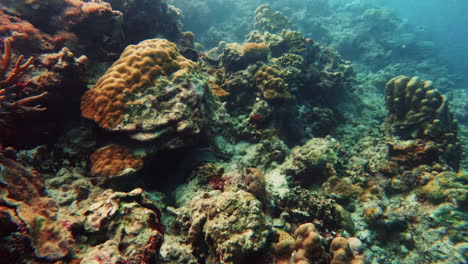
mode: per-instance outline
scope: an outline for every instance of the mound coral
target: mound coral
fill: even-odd
[[[159,221],[161,212],[144,197],[142,189],[139,188],[127,193],[107,190],[93,200],[85,201],[88,203],[79,213],[82,218],[80,223],[76,223],[84,231],[76,235],[82,239],[98,245],[85,248],[81,253],[82,263],[150,263],[157,253],[162,242],[163,236],[163,229]],[[102,262],[94,262],[97,260],[102,260]]]
[[[424,81],[417,77],[409,78],[405,76],[399,76],[390,80],[385,86],[385,98],[387,107],[389,111],[387,120],[387,124],[391,125],[394,132],[399,135],[405,138],[412,138],[429,139],[435,142],[444,153],[449,164],[457,169],[459,165],[460,153],[457,136],[458,130],[458,125],[449,108],[447,100],[438,90],[434,89],[431,81]]]
[[[254,74],[255,81],[257,86],[262,93],[264,98],[271,101],[280,101],[292,98],[288,90],[288,85],[281,77],[281,72],[277,67],[273,66],[268,66],[264,65]]]
[[[98,177],[109,177],[122,176],[134,173],[143,167],[143,160],[139,158],[134,156],[128,149],[120,145],[113,144],[99,149],[91,155],[91,172],[93,176]]]
[[[307,223],[299,226],[294,233],[295,243],[295,248],[296,250],[294,254],[293,259],[294,264],[308,264],[316,262],[319,263],[325,261],[327,257],[324,248],[323,244],[322,239],[315,227],[313,223]]]
[[[179,52],[175,44],[163,39],[149,39],[138,44],[127,47],[120,57],[99,80],[94,87],[85,93],[82,98],[81,110],[83,116],[95,121],[102,127],[114,131],[125,131],[131,133],[131,137],[138,140],[147,141],[164,137],[169,137],[165,143],[172,146],[183,144],[177,136],[181,134],[188,135],[195,135],[199,133],[207,114],[209,103],[201,104],[213,96],[208,82],[204,77],[196,63],[183,57]]]
[[[347,239],[342,237],[336,237],[331,243],[330,247],[330,251],[334,254],[330,264],[363,264],[362,258],[359,254],[359,249],[361,248],[362,244],[360,240],[356,238],[351,238]]]

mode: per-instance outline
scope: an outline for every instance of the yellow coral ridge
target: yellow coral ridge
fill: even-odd
[[[84,94],[81,105],[82,115],[86,118],[91,119],[99,123],[101,127],[111,129],[115,127],[123,120],[123,116],[125,109],[135,101],[133,94],[138,91],[154,85],[155,80],[161,75],[174,80],[189,72],[198,68],[196,63],[182,56],[179,52],[175,44],[163,39],[151,39],[127,47],[119,58],[98,81],[95,86]]]

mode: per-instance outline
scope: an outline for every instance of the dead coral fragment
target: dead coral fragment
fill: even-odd
[[[143,160],[135,156],[125,147],[120,145],[113,144],[99,149],[91,155],[91,160],[92,166],[91,171],[93,176],[98,177],[110,177],[123,176],[128,175],[134,173],[143,167]]]

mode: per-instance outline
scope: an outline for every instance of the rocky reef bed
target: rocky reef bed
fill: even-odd
[[[238,43],[220,41],[215,48],[203,50],[192,32],[181,32],[180,11],[162,1],[155,1],[149,6],[143,1],[66,1],[5,1],[0,4],[0,36],[3,41],[0,68],[0,263],[192,263],[293,263],[297,264],[420,263],[465,263],[468,245],[466,224],[468,195],[464,135],[441,85],[415,77],[373,75],[343,58],[334,48],[320,44],[296,30],[290,19],[266,4],[255,10],[250,32]],[[377,9],[364,14],[368,22],[383,16]],[[362,93],[370,83],[381,83],[382,94],[375,93],[375,88]],[[381,101],[385,107],[369,107],[371,100]],[[55,10],[53,18],[41,20],[49,10]],[[364,72],[374,79],[362,83]],[[95,24],[91,31],[83,30]]]

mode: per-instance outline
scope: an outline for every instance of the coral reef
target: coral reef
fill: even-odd
[[[0,2],[0,44],[3,52],[0,62],[0,263],[217,263],[300,264],[425,263],[465,263],[468,242],[466,232],[467,179],[461,147],[466,143],[461,99],[451,89],[458,81],[438,57],[435,44],[388,11],[357,1],[343,5],[341,1],[311,0],[272,1],[255,9],[256,1],[190,0],[171,1],[185,11],[185,15],[162,0],[109,0],[19,1],[7,0]],[[426,79],[433,74],[438,92],[429,81],[401,76],[385,81],[404,72]],[[448,100],[457,102],[454,114],[449,109]],[[187,22],[183,33],[178,18]],[[345,61],[337,50],[354,62]]]
[[[439,91],[433,88],[432,82],[428,81],[423,81],[417,77],[409,78],[405,76],[399,76],[390,80],[385,86],[386,100],[386,104],[389,111],[387,122],[393,126],[394,132],[405,138],[416,138],[429,139],[435,142],[438,146],[446,155],[447,161],[456,169],[458,169],[460,151],[457,140],[458,128],[457,123],[450,111],[448,104],[444,96],[441,95]]]
[[[86,201],[87,205],[78,212],[83,219],[82,226],[75,226],[75,228],[84,230],[76,232],[75,236],[85,239],[91,244],[98,243],[99,245],[95,247],[90,247],[86,250],[82,250],[80,256],[82,262],[89,263],[95,263],[109,262],[116,263],[120,262],[137,263],[150,263],[154,257],[158,254],[162,241],[164,232],[162,227],[159,222],[160,212],[150,201],[144,198],[142,189],[136,189],[127,193],[108,190],[92,200]],[[96,258],[101,261],[96,262]]]
[[[41,2],[20,0],[21,1],[5,0],[0,5],[7,11],[7,15],[14,16],[13,21],[20,19],[26,20],[21,27],[18,23],[15,28],[8,26],[12,30],[16,30],[20,33],[25,33],[32,40],[39,41],[42,45],[41,52],[60,49],[65,43],[73,52],[85,53],[90,57],[103,56],[112,57],[130,43],[135,43],[153,37],[157,34],[162,34],[172,40],[177,40],[181,34],[178,20],[180,13],[174,8],[169,6],[163,1],[155,1],[150,5],[143,1],[90,1],[74,0]],[[52,9],[54,14],[49,14]]]
[[[29,172],[20,165],[0,154],[2,189],[2,214],[5,225],[2,224],[2,234],[5,234],[5,241],[3,241],[1,251],[5,253],[4,258],[9,259],[13,262],[19,261],[23,262],[31,255],[51,261],[55,261],[63,258],[68,255],[70,251],[70,247],[74,242],[73,236],[69,230],[62,228],[62,221],[67,221],[58,215],[59,208],[55,202],[47,196],[44,184],[39,174]],[[15,248],[15,240],[24,243],[23,247]],[[30,254],[24,254],[23,249]]]
[[[163,147],[179,147],[185,145],[184,141],[194,141],[193,136],[198,135],[210,113],[209,104],[205,102],[211,99],[212,95],[208,84],[196,63],[183,57],[173,43],[163,39],[152,39],[127,47],[119,59],[113,65],[100,79],[93,88],[83,95],[81,107],[83,116],[96,122],[102,127],[114,131],[124,131],[130,134],[131,138],[143,141],[158,140]]]
[[[263,97],[267,100],[273,101],[277,100],[279,101],[289,99],[291,96],[288,91],[288,86],[285,82],[281,77],[279,70],[273,67],[267,66],[263,66],[254,74],[255,81],[258,88],[262,93]]]
[[[79,205],[68,207],[59,207],[47,193],[44,183],[39,174],[26,171],[21,165],[5,157],[0,155],[2,187],[2,210],[1,218],[3,222],[1,233],[5,235],[0,246],[0,251],[4,253],[4,260],[14,263],[25,262],[34,260],[57,261],[65,260],[74,261],[80,260],[87,263],[119,262],[138,263],[149,263],[156,255],[161,244],[164,231],[159,223],[160,211],[148,200],[144,198],[142,189],[136,189],[127,193],[109,190],[105,191],[96,189],[91,192],[102,192],[77,201]]]
[[[275,10],[275,12],[271,10],[270,5],[266,4],[258,7],[255,11],[255,28],[259,29],[262,32],[280,33],[283,29],[291,27],[291,23],[289,19],[280,12]]]
[[[339,147],[338,142],[331,138],[315,138],[310,140],[302,146],[292,149],[290,155],[284,163],[279,166],[280,169],[285,177],[291,177],[294,183],[304,185],[317,183],[321,183],[329,177],[335,174],[334,166],[337,162],[337,157],[336,153]]]
[[[269,247],[268,241],[272,241],[274,232],[268,223],[266,217],[263,213],[261,203],[251,194],[241,190],[224,192],[214,191],[203,193],[192,199],[188,205],[178,209],[179,213],[175,224],[181,232],[178,243],[191,245],[193,256],[199,260],[208,263],[241,263],[248,255],[257,253]],[[179,247],[177,244],[170,247]],[[164,245],[162,247],[169,247],[170,245]],[[172,261],[177,261],[177,259],[172,259]]]

